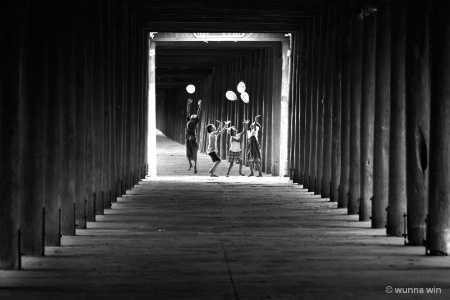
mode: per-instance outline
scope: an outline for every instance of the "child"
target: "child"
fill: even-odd
[[[211,158],[213,162],[213,166],[211,168],[209,172],[211,177],[217,177],[219,176],[215,174],[216,167],[220,164],[221,160],[217,154],[218,150],[217,149],[217,137],[223,133],[226,129],[227,129],[225,125],[221,131],[220,129],[221,123],[222,122],[218,121],[216,122],[219,122],[219,127],[216,131],[216,127],[212,124],[207,125],[206,130],[207,128],[208,135],[209,145],[208,143],[207,153]],[[227,125],[231,122],[229,121],[228,121],[224,123]]]
[[[247,131],[247,133],[249,149],[247,153],[247,157],[249,162],[250,162],[250,166],[251,174],[248,176],[254,176],[254,171],[253,173],[254,165],[259,172],[259,176],[257,177],[262,177],[261,168],[261,155],[260,146],[258,140],[258,133],[261,126],[260,125],[256,120],[261,115],[259,115],[255,117],[254,121],[250,126],[250,131]]]
[[[188,171],[190,171],[192,167],[192,159],[194,162],[194,174],[198,173],[197,172],[196,163],[197,165],[197,158],[198,146],[196,138],[196,127],[200,120],[201,106],[201,101],[203,100],[198,100],[198,107],[197,114],[190,115],[190,108],[193,101],[192,99],[188,99],[187,108],[187,122],[185,132],[185,140],[186,156],[189,163],[189,167]]]
[[[239,174],[243,176],[245,176],[246,175],[241,172],[242,170],[241,147],[241,140],[242,135],[245,131],[245,125],[242,132],[238,134],[236,129],[233,125],[232,127],[228,128],[228,132],[230,135],[230,147],[228,155],[228,160],[230,163],[226,177],[227,176],[228,177],[231,169],[235,161],[240,164],[239,165]],[[248,119],[247,121],[242,122],[245,124],[249,123]]]

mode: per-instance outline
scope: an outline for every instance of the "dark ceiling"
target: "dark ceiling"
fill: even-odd
[[[299,30],[299,25],[310,19],[320,11],[322,0],[287,0],[235,1],[198,0],[194,1],[166,0],[153,1],[133,0],[127,0],[131,12],[135,15],[139,25],[149,32],[168,33],[190,33],[199,32],[204,33],[223,32],[256,33],[287,33]],[[176,41],[160,42],[156,41],[156,79],[157,87],[174,87],[198,81],[211,73],[219,66],[249,55],[256,51],[265,47],[270,47],[270,42],[208,42]]]

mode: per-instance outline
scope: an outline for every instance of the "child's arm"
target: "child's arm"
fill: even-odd
[[[241,133],[241,135],[245,133],[248,127],[247,128],[249,121],[250,120],[245,120],[241,123],[243,123],[243,129]]]
[[[231,121],[225,121],[225,125],[222,129],[218,134],[220,135],[221,134],[226,130],[228,126]]]
[[[212,132],[217,135],[221,129],[222,122],[218,120],[215,121],[218,123],[216,130],[217,131]]]
[[[187,104],[186,117],[188,121],[190,118],[190,108],[193,101],[191,98],[189,98]]]
[[[201,104],[202,100],[200,100],[202,99],[198,100],[198,107],[197,114],[197,118],[200,119],[201,109]]]

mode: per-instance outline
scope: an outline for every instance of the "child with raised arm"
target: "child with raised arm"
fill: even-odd
[[[226,120],[225,124],[227,124],[221,129],[220,130],[221,125],[221,121],[216,121],[220,123],[219,124],[218,128],[215,127],[214,124],[210,124],[206,127],[208,134],[208,139],[209,143],[208,144],[207,153],[211,158],[213,162],[213,166],[211,168],[209,172],[211,177],[217,177],[219,176],[215,174],[216,167],[220,164],[221,160],[217,154],[218,150],[217,149],[217,137],[223,133],[227,128],[227,125],[231,122]]]
[[[244,133],[246,128],[249,121],[247,120],[242,122],[244,123],[243,129],[241,133],[237,133],[237,129],[233,126],[232,126],[227,130],[230,135],[230,148],[228,154],[228,158],[229,166],[228,171],[226,176],[228,177],[231,169],[234,163],[234,162],[239,163],[239,174],[243,176],[246,176],[242,172],[241,146],[242,136]]]
[[[250,173],[249,177],[254,175],[254,170],[253,172],[254,166],[259,172],[258,177],[262,177],[261,168],[261,154],[260,145],[258,139],[258,133],[261,126],[257,121],[257,118],[261,116],[259,115],[254,118],[254,122],[250,125],[250,129],[247,133],[248,143],[249,149],[247,153],[247,157],[250,164],[251,175]]]
[[[194,162],[194,174],[198,173],[197,172],[197,161],[198,145],[196,137],[196,128],[200,120],[201,106],[201,101],[203,100],[198,100],[198,107],[197,114],[190,115],[190,110],[193,100],[189,98],[187,105],[187,118],[186,116],[187,122],[185,132],[185,140],[186,156],[189,163],[189,167],[188,171],[190,171],[192,167],[192,159]]]

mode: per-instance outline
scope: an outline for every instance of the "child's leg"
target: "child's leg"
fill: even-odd
[[[194,160],[194,174],[197,174],[197,167],[196,169],[197,160]]]
[[[242,173],[242,163],[243,165],[242,159],[239,159],[238,164],[239,162],[239,174],[243,176],[246,175]]]
[[[258,162],[256,164],[258,168],[257,167],[259,174],[258,178],[259,177],[262,177],[261,168],[261,164],[262,163]]]
[[[212,177],[218,177],[215,173],[215,171],[217,167],[221,162],[220,159],[219,161],[215,161],[212,168],[211,168],[210,172]]]
[[[187,159],[189,163],[189,167],[188,171],[190,171],[192,167],[192,165],[191,160],[188,156]]]
[[[234,161],[231,161],[229,165],[228,171],[227,172],[227,176],[228,176],[232,167],[234,163]]]
[[[251,173],[250,173],[249,177],[254,176],[253,166],[253,162],[249,162],[251,163],[249,164]]]

